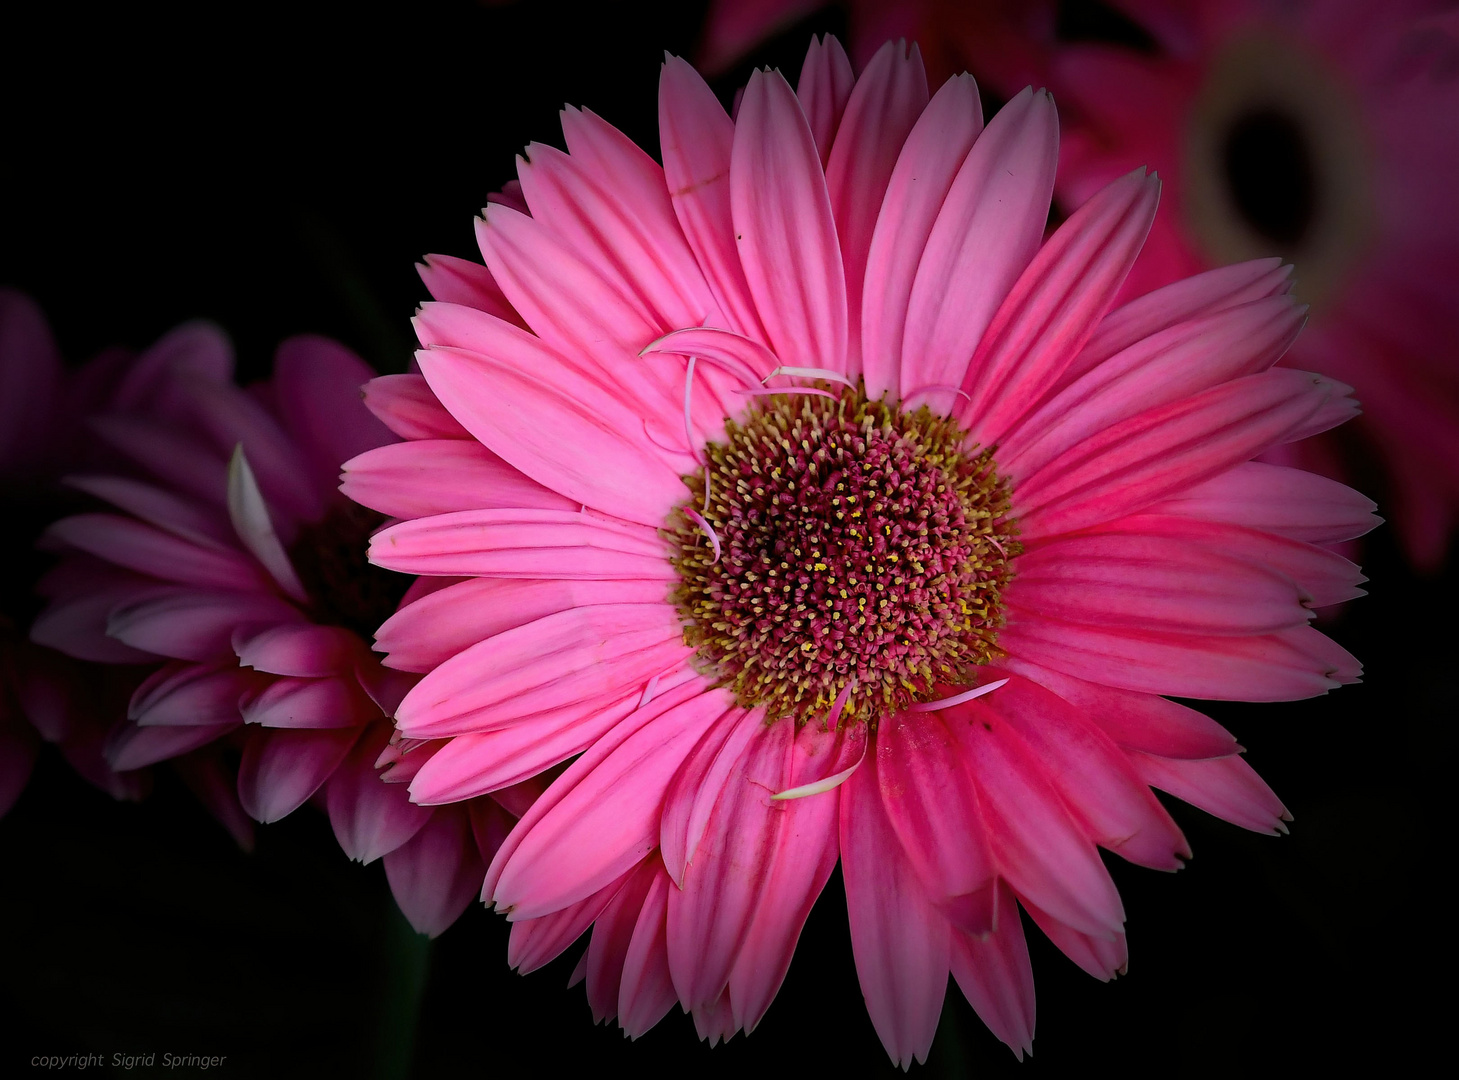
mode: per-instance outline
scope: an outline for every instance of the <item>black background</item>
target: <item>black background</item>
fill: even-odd
[[[555,111],[565,102],[590,107],[656,151],[656,86],[662,50],[692,53],[702,5],[523,3],[501,6],[434,0],[406,5],[199,6],[198,10],[50,7],[1,15],[0,282],[29,291],[47,311],[66,356],[79,361],[109,343],[143,346],[185,318],[211,317],[233,334],[246,377],[266,375],[275,343],[294,332],[325,332],[349,344],[382,370],[403,370],[410,352],[409,314],[423,295],[412,264],[427,251],[473,256],[472,214],[513,172],[513,155],[530,140],[561,142]],[[891,1074],[856,987],[839,876],[814,910],[786,984],[758,1031],[709,1051],[678,1010],[637,1043],[592,1023],[581,989],[563,989],[578,950],[525,979],[505,969],[506,923],[476,907],[429,947],[396,914],[380,868],[349,864],[312,808],[260,831],[256,851],[244,855],[165,771],[146,803],[119,805],[84,784],[50,751],[1,829],[0,1073],[21,1076],[36,1053],[155,1053],[159,1068],[165,1052],[228,1055],[219,1076],[490,1076],[530,1070],[635,1069],[646,1075]],[[1129,914],[1131,974],[1107,986],[1087,978],[1032,932],[1039,1007],[1034,1057],[1019,1067],[952,989],[925,1075],[1039,1075],[1095,1066],[1183,1075],[1381,1061],[1388,1069],[1438,1044],[1452,1001],[1452,892],[1440,889],[1451,847],[1456,573],[1414,578],[1382,528],[1364,546],[1372,593],[1325,628],[1367,663],[1365,683],[1307,703],[1213,708],[1295,815],[1290,838],[1257,837],[1168,800],[1197,857],[1174,877],[1109,861]],[[839,29],[831,16],[804,23],[751,58],[797,72],[810,30]],[[1382,479],[1351,446],[1366,489],[1382,499]],[[727,100],[750,64],[715,83]]]

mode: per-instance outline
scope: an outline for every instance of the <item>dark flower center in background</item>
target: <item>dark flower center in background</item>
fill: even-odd
[[[1230,126],[1225,139],[1222,156],[1233,203],[1252,228],[1274,242],[1293,250],[1301,244],[1314,218],[1317,182],[1311,151],[1301,126],[1276,108],[1257,108],[1238,116]]]
[[[997,476],[990,453],[965,449],[965,435],[955,422],[920,408],[910,412],[850,389],[840,396],[776,395],[753,407],[742,423],[726,422],[726,441],[707,445],[709,500],[703,474],[685,478],[692,497],[672,515],[666,532],[680,580],[673,597],[685,621],[685,642],[697,649],[702,673],[733,690],[740,705],[765,707],[768,719],[825,720],[839,697],[844,709],[832,722],[868,723],[917,701],[939,697],[939,685],[969,683],[974,668],[996,657],[996,634],[1003,621],[1001,593],[1011,577],[1010,558],[1021,550],[1012,537],[1007,485]],[[694,515],[701,515],[719,542],[716,546]]]
[[[337,502],[320,521],[303,525],[288,554],[310,600],[310,613],[318,623],[346,627],[371,643],[377,628],[394,612],[413,578],[376,567],[367,562],[368,537],[386,520],[383,515],[353,503]]]

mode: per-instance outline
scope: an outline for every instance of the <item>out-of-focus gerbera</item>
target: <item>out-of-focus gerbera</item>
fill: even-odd
[[[1106,979],[1125,966],[1124,911],[1096,847],[1172,871],[1189,852],[1151,785],[1257,831],[1278,831],[1285,811],[1217,724],[1163,696],[1274,701],[1311,696],[1358,677],[1356,661],[1308,624],[1312,607],[1357,596],[1358,569],[1322,546],[1368,529],[1372,503],[1330,480],[1251,459],[1348,418],[1347,387],[1275,364],[1304,318],[1276,259],[1214,271],[1110,311],[1154,217],[1159,183],[1139,170],[1117,180],[1044,240],[1059,143],[1051,98],[1027,89],[984,126],[972,78],[952,78],[930,97],[916,48],[887,44],[855,81],[838,43],[814,42],[796,90],[777,72],[755,72],[733,121],[688,63],[667,60],[659,92],[663,167],[591,112],[564,110],[565,152],[534,143],[517,169],[526,212],[490,204],[477,228],[486,267],[436,259],[426,273],[435,297],[418,316],[420,375],[376,380],[369,394],[410,441],[371,450],[346,465],[345,491],[400,521],[372,538],[371,560],[402,572],[459,579],[401,609],[376,636],[392,667],[425,674],[395,712],[402,736],[438,742],[410,785],[418,803],[450,804],[574,759],[518,823],[489,867],[483,894],[512,920],[511,963],[530,970],[594,927],[581,969],[593,1009],[638,1036],[679,1001],[711,1042],[755,1027],[778,991],[808,911],[840,858],[856,964],[872,1022],[896,1062],[926,1056],[950,973],[993,1031],[1020,1054],[1033,1038],[1033,989],[1019,906],[1081,967]]]
[[[396,898],[416,929],[436,935],[464,910],[511,819],[492,798],[433,811],[409,803],[404,788],[383,783],[375,764],[393,757],[389,712],[412,680],[381,668],[362,638],[395,609],[408,581],[368,566],[364,545],[380,518],[343,498],[336,489],[340,462],[394,438],[361,403],[360,389],[373,373],[334,341],[313,337],[292,338],[279,349],[273,380],[244,390],[233,384],[232,348],[216,329],[201,323],[174,333],[142,380],[125,389],[90,428],[110,452],[109,466],[67,478],[70,485],[112,507],[55,521],[41,543],[62,556],[39,586],[50,602],[31,628],[32,639],[77,658],[109,665],[145,665],[123,721],[110,732],[106,753],[114,769],[132,771],[206,746],[229,745],[239,753],[237,793],[247,814],[262,823],[278,820],[314,796],[326,809],[345,853],[366,862],[382,857]]]
[[[1285,363],[1323,372],[1356,386],[1365,408],[1360,433],[1381,451],[1391,480],[1393,514],[1410,556],[1430,569],[1443,558],[1459,507],[1459,309],[1453,294],[1459,275],[1459,125],[1459,6],[1427,0],[1308,0],[1292,3],[1275,0],[1115,1],[1154,41],[1154,52],[1094,43],[1067,44],[1053,53],[1047,83],[1076,118],[1061,149],[1060,194],[1076,207],[1137,163],[1158,169],[1165,181],[1167,205],[1135,270],[1129,290],[1136,294],[1216,264],[1275,254],[1295,264],[1296,296],[1311,306],[1311,322]]]

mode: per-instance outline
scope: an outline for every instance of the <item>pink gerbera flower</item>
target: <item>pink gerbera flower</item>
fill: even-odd
[[[1459,169],[1459,77],[1459,9],[1427,0],[1332,0],[1328,2],[1119,0],[1123,8],[1154,40],[1154,53],[1085,42],[1054,51],[1046,78],[1077,117],[1061,150],[1060,195],[1076,207],[1137,163],[1157,168],[1165,179],[1167,205],[1131,278],[1132,295],[1227,261],[1276,254],[1296,264],[1296,295],[1311,306],[1311,323],[1286,362],[1330,374],[1358,387],[1365,407],[1360,431],[1386,459],[1401,538],[1416,563],[1433,570],[1445,553],[1459,507],[1459,311],[1452,294],[1459,272],[1459,207],[1452,195]]]
[[[1369,528],[1371,502],[1331,481],[1251,459],[1351,416],[1347,387],[1274,365],[1304,318],[1275,259],[1211,272],[1110,312],[1154,216],[1159,184],[1139,170],[1109,185],[1044,242],[1059,137],[1052,99],[1027,89],[984,126],[972,78],[955,77],[930,96],[916,48],[887,44],[854,82],[838,43],[814,42],[796,91],[776,72],[755,72],[733,120],[686,62],[667,60],[659,93],[662,166],[589,111],[563,112],[567,153],[535,143],[517,168],[525,209],[490,204],[477,228],[486,267],[433,259],[418,325],[421,375],[377,379],[368,393],[407,441],[371,450],[346,464],[346,492],[400,521],[371,540],[377,565],[452,581],[402,608],[377,634],[389,666],[425,675],[395,711],[401,736],[435,741],[410,790],[423,805],[476,797],[573,758],[503,842],[485,878],[484,896],[513,921],[510,962],[531,970],[594,928],[580,971],[595,1013],[641,1035],[677,1001],[711,1042],[755,1027],[777,993],[808,911],[840,859],[856,966],[873,1023],[896,1062],[926,1056],[950,973],[993,1031],[1021,1055],[1033,1037],[1033,989],[1019,906],[1083,969],[1106,979],[1125,966],[1124,913],[1097,846],[1144,865],[1175,870],[1189,851],[1151,785],[1257,831],[1277,831],[1286,813],[1217,724],[1163,696],[1272,700],[1308,697],[1357,678],[1357,662],[1308,624],[1312,607],[1358,596],[1358,569],[1322,546]]]
[[[237,796],[249,817],[274,822],[315,796],[326,809],[345,853],[366,863],[382,857],[397,901],[418,931],[438,934],[464,910],[511,819],[493,798],[432,811],[415,805],[377,774],[377,760],[394,755],[388,713],[413,680],[382,669],[362,638],[394,610],[407,582],[366,565],[365,540],[381,519],[337,494],[338,463],[393,437],[361,404],[360,388],[372,373],[356,356],[325,338],[299,337],[282,344],[272,382],[244,390],[232,383],[232,348],[215,328],[200,324],[177,331],[151,354],[153,363],[118,394],[113,410],[91,420],[95,433],[115,455],[106,468],[69,478],[69,484],[115,508],[67,517],[49,526],[42,543],[63,556],[40,586],[50,602],[32,627],[31,638],[74,657],[146,672],[106,745],[111,767],[127,772],[211,745],[228,745],[238,752]],[[520,813],[531,790],[499,794]]]

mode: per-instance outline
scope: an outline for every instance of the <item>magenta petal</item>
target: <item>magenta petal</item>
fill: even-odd
[[[823,167],[827,163],[845,111],[857,81],[843,47],[837,37],[828,34],[818,38],[813,36],[794,92],[810,128]],[[743,103],[736,123],[744,123]]]
[[[1238,755],[1199,761],[1166,759],[1131,751],[1129,757],[1145,782],[1227,821],[1253,831],[1271,834],[1288,832],[1283,822],[1291,818],[1282,803],[1249,765]]]
[[[1195,759],[1220,757],[1235,753],[1239,750],[1233,736],[1202,713],[1154,695],[1129,691],[1074,677],[1033,664],[1024,658],[1010,656],[1000,662],[1003,667],[1016,672],[1049,689],[1077,708],[1084,718],[1098,726],[1120,747],[1165,757]]]
[[[933,903],[943,904],[986,891],[998,875],[972,779],[962,765],[960,749],[938,714],[900,712],[883,721],[876,736],[877,772],[885,816]],[[953,904],[951,913],[994,915],[989,905]],[[955,918],[953,923],[968,933],[985,934],[994,928],[991,921],[968,925]]]
[[[326,805],[335,836],[347,856],[362,863],[370,863],[405,843],[423,827],[432,815],[430,810],[411,803],[403,786],[384,783],[375,767],[375,759],[391,735],[389,725],[381,722],[360,738],[345,760],[329,779],[326,791]]]
[[[812,134],[793,92],[779,72],[752,73],[735,129],[730,176],[731,206],[741,263],[773,349],[785,364],[844,371],[847,344],[847,310],[844,273],[828,192]]]
[[[578,504],[532,480],[475,441],[452,439],[411,441],[377,448],[345,461],[340,491],[355,501],[392,517],[413,518],[473,509],[506,508],[576,509]]]
[[[619,1011],[619,996],[625,957],[646,898],[655,880],[661,873],[661,867],[655,859],[647,858],[631,873],[595,921],[588,951],[586,992],[595,1023],[616,1017]]]
[[[973,711],[995,715],[1015,728],[1044,766],[1046,776],[1067,803],[1085,832],[1094,842],[1138,864],[1164,870],[1178,870],[1191,851],[1179,829],[1131,765],[1126,754],[1096,726],[1085,720],[1077,709],[1040,685],[1015,675],[997,693],[975,703]]]
[[[711,725],[686,757],[666,792],[660,830],[661,857],[672,880],[682,889],[685,874],[703,837],[718,799],[746,748],[760,733],[762,722],[759,712],[735,709],[727,712]]]
[[[125,773],[188,753],[228,734],[237,728],[228,725],[212,724],[194,726],[172,725],[143,727],[129,722],[114,728],[108,737],[105,753],[107,763],[116,773]]]
[[[665,59],[659,90],[659,123],[665,178],[677,220],[720,307],[736,332],[758,338],[764,335],[739,259],[730,209],[729,174],[734,125],[704,80],[682,59],[670,56]]]
[[[507,910],[517,918],[532,918],[578,901],[603,886],[657,846],[658,821],[665,789],[685,755],[707,726],[725,710],[722,694],[706,693],[649,720],[651,709],[639,710],[574,763],[521,821],[492,864],[501,867],[491,893],[498,910]],[[552,790],[562,785],[561,798]]]
[[[851,92],[826,165],[826,180],[845,269],[850,334],[847,373],[853,377],[860,372],[862,304],[870,247],[884,195],[908,135],[929,102],[927,82],[917,45],[888,42],[879,49]]]
[[[245,745],[239,770],[238,789],[241,802],[251,817],[263,824],[278,820],[296,809],[318,790],[345,759],[360,733],[356,728],[339,730],[259,730],[251,733]]]
[[[1057,158],[1058,122],[1050,95],[1029,89],[1019,94],[1000,110],[978,138],[962,164],[928,236],[909,300],[899,371],[904,392],[928,385],[961,385],[970,360],[1002,301],[1037,252],[1046,222]],[[935,412],[947,413],[956,398],[948,391],[930,394],[927,405]]]
[[[425,256],[423,262],[416,265],[417,271],[427,289],[435,300],[472,307],[497,317],[521,325],[520,316],[514,311],[487,268],[481,264],[451,256],[437,254]]]
[[[360,687],[352,675],[317,678],[281,677],[273,681],[260,693],[243,702],[241,711],[246,722],[272,728],[309,729],[330,729],[353,728],[380,717],[378,709]]]
[[[1032,969],[1013,890],[1000,880],[998,905],[1003,913],[996,931],[983,938],[955,929],[951,937],[950,960],[951,971],[964,995],[993,1034],[1009,1047],[1021,1062],[1025,1053],[1031,1053],[1035,1022],[1035,994]]]
[[[227,491],[227,460],[221,454],[191,438],[166,429],[147,419],[125,416],[105,416],[92,419],[90,425],[101,441],[119,451],[169,487],[209,505],[225,506]]]
[[[1201,520],[1227,523],[1272,533],[1313,544],[1332,544],[1362,536],[1382,520],[1373,515],[1377,505],[1360,493],[1340,483],[1300,469],[1248,461],[1149,509],[1152,514],[1187,516]]]
[[[1096,979],[1106,982],[1125,971],[1128,963],[1127,935],[1120,933],[1111,941],[1082,934],[1058,921],[1024,900],[1024,907],[1039,928],[1070,960]]]
[[[256,563],[237,550],[210,540],[187,540],[128,517],[110,514],[92,513],[65,518],[50,525],[41,544],[60,544],[95,555],[125,568],[163,580],[207,588],[231,589],[251,586],[268,589],[272,585]]]
[[[618,1000],[620,1026],[631,1039],[636,1039],[657,1024],[677,1000],[669,969],[666,926],[668,900],[673,885],[660,865],[639,912],[624,959]]]
[[[667,605],[620,604],[584,607],[558,613],[495,636],[464,651],[430,672],[405,698],[395,713],[399,728],[409,737],[434,737],[486,729],[543,711],[581,702],[614,701],[631,687],[643,687],[652,677],[675,667],[687,653],[674,610]]]
[[[461,425],[441,404],[429,387],[424,377],[418,374],[401,374],[376,377],[363,387],[365,405],[392,431],[406,439],[468,439],[472,436]]]
[[[870,754],[861,768],[840,789],[840,844],[853,952],[859,980],[870,1018],[888,1054],[905,1070],[914,1059],[925,1062],[941,1014],[950,962],[951,928],[926,895],[884,813],[878,788],[877,761]]]
[[[874,399],[886,392],[896,399],[919,387],[901,383],[903,338],[914,282],[930,233],[959,170],[983,126],[981,106],[973,77],[965,74],[951,79],[934,95],[907,137],[889,180],[867,254],[861,312],[861,359],[867,394]]]
[[[961,744],[965,763],[974,778],[1001,874],[1022,895],[1027,895],[1062,920],[1087,934],[1110,937],[1121,930],[1125,915],[1118,893],[1093,844],[1071,817],[1067,804],[1046,775],[1046,765],[1008,723],[986,706],[984,698],[942,711],[946,724]]]
[[[409,841],[384,856],[383,861],[392,892],[402,912],[417,932],[434,938],[449,927],[471,902],[484,872],[466,809],[455,806],[436,809],[432,814],[430,821]]]
[[[529,973],[556,958],[587,930],[628,879],[636,873],[637,867],[633,867],[594,894],[579,902],[538,918],[518,920],[511,923],[507,956],[509,966],[523,974]]]
[[[227,593],[176,588],[163,591],[157,597],[115,608],[107,618],[107,633],[125,644],[154,654],[188,660],[210,661],[232,652],[232,635],[240,627],[262,627],[272,623],[299,621],[303,617],[293,606],[277,596],[260,593]]]
[[[234,646],[239,665],[279,675],[306,677],[324,677],[348,670],[353,662],[363,653],[361,640],[351,632],[339,627],[299,623],[272,627],[260,633],[248,635],[235,634]]]
[[[239,707],[240,698],[261,689],[263,684],[258,676],[239,669],[235,663],[201,664],[174,661],[159,668],[138,687],[131,697],[127,714],[129,719],[142,726],[194,726],[206,724],[236,725],[242,718]]]
[[[456,576],[481,575],[526,578],[636,579],[670,578],[673,571],[665,556],[665,544],[655,533],[641,526],[596,514],[556,509],[510,509],[461,511],[400,522],[372,536],[369,557],[378,565],[404,573]]]

